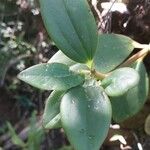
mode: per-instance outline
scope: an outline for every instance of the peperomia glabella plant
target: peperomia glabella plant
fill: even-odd
[[[150,46],[145,44],[140,44],[134,41],[130,38],[122,35],[112,34],[98,34],[96,23],[93,15],[88,4],[87,0],[40,0],[41,13],[47,30],[50,36],[60,50],[50,59],[48,63],[39,64],[31,67],[23,71],[17,77],[35,87],[46,90],[53,90],[46,102],[46,104],[43,116],[43,125],[45,129],[63,128],[70,142],[76,150],[98,150],[102,144],[106,137],[111,123],[111,119],[118,123],[125,120],[134,115],[142,108],[147,98],[149,85],[148,82],[148,77],[143,62],[144,57],[149,53]],[[139,48],[139,52],[129,57],[134,48]]]

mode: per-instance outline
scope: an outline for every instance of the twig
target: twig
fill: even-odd
[[[107,16],[107,21],[105,22],[108,22],[109,18],[108,16],[112,8],[116,1],[117,0],[114,0],[111,5],[105,16]],[[100,24],[100,27],[101,29],[104,22],[104,20],[103,18]]]
[[[130,65],[134,62],[140,58],[142,59],[148,54],[149,50],[146,48],[144,48],[144,49],[140,51],[131,57],[129,59],[119,66],[120,67],[125,67]]]
[[[100,23],[102,22],[102,17],[100,12],[97,6],[98,1],[96,0],[92,0],[92,4],[96,12]]]
[[[96,77],[96,78],[101,80],[108,76],[108,74],[104,74],[100,72],[99,72],[94,69],[94,70],[91,71],[91,74]]]

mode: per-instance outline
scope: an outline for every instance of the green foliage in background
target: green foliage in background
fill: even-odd
[[[40,148],[41,142],[44,136],[44,132],[42,128],[37,128],[36,126],[36,122],[37,122],[35,113],[34,111],[30,119],[29,132],[28,130],[27,142],[24,142],[15,131],[15,130],[9,122],[7,122],[7,127],[8,125],[9,132],[11,139],[12,143],[17,146],[23,149],[24,150],[40,150]]]
[[[34,45],[30,42],[29,42],[24,38],[25,34],[25,23],[23,19],[23,14],[18,6],[16,0],[13,1],[3,0],[1,1],[0,2],[0,67],[0,86],[3,86],[4,84],[4,80],[6,73],[10,67],[11,67],[25,58],[28,58],[30,55],[35,53],[36,51],[36,49]],[[23,67],[19,67],[17,68],[21,71]],[[24,62],[23,60],[22,62],[22,66],[23,66]],[[19,8],[20,10],[20,12],[19,13]]]

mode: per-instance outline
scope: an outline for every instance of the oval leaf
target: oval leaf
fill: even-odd
[[[103,142],[107,135],[109,128],[111,120],[111,107],[110,102],[107,96],[104,92],[103,89],[98,86],[91,86],[83,87],[80,86],[73,88],[70,90],[63,96],[60,108],[61,114],[62,125],[67,135],[69,140],[76,150],[99,150],[99,148]]]
[[[46,102],[46,103],[43,116],[43,126],[46,130],[47,129],[57,128],[61,126],[60,117],[60,104],[62,97],[64,94],[64,92],[62,91],[53,91],[48,98]]]
[[[26,82],[31,85],[41,89],[48,90],[66,90],[76,86],[84,82],[84,76],[82,75],[77,74],[72,71],[70,71],[68,66],[63,64],[57,63],[53,63],[51,64],[41,64],[33,66],[21,72],[18,76],[18,78]]]
[[[97,29],[93,14],[91,13],[90,8],[88,5],[87,0],[40,0],[41,9],[41,13],[46,27],[48,32],[60,50],[62,50],[67,56],[75,61],[82,63],[84,63],[93,58],[96,49],[97,43]]]
[[[105,87],[105,91],[108,96],[113,96],[111,97],[120,96],[124,94],[129,90],[137,85],[139,81],[139,77],[140,78],[138,73],[135,69],[127,67],[123,67],[125,68],[121,68],[114,71],[107,77],[103,80],[101,85]]]
[[[130,90],[125,94],[119,97],[110,97],[111,101],[113,113],[113,118],[116,122],[120,122],[125,120],[130,117],[131,117],[136,114],[136,113],[140,111],[147,99],[149,86],[148,80],[148,76],[146,72],[145,66],[144,66],[143,62],[139,61],[134,65],[135,70],[137,70],[140,76],[140,80],[138,84],[133,88]]]
[[[48,62],[49,63],[61,63],[66,65],[71,66],[75,64],[76,64],[76,62],[67,57],[64,53],[59,50],[58,52],[54,54]]]
[[[100,34],[99,37],[97,49],[95,54],[94,59],[93,68],[94,68],[98,71],[103,72],[101,73],[106,73],[112,70],[124,61],[129,55],[132,52],[134,48],[134,41],[130,38],[122,35],[114,34]]]

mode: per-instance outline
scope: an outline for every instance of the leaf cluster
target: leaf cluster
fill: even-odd
[[[139,58],[138,56],[145,56],[143,55],[134,55],[131,61],[126,60],[134,48],[139,48],[143,46],[146,50],[144,54],[148,53],[149,47],[141,45],[130,38],[122,35],[112,34],[98,34],[96,23],[94,17],[86,0],[80,0],[76,1],[72,0],[40,0],[41,10],[44,23],[49,34],[57,46],[60,50],[50,59],[48,63],[35,65],[21,72],[18,76],[20,79],[38,88],[46,90],[53,90],[53,91],[47,100],[43,116],[43,124],[44,128],[49,129],[61,127],[65,130],[65,132],[71,143],[76,150],[98,150],[106,138],[112,118],[117,122],[120,122],[136,114],[143,106],[147,98],[149,85],[146,70],[142,61],[144,57]],[[128,65],[124,68],[124,64]]]

